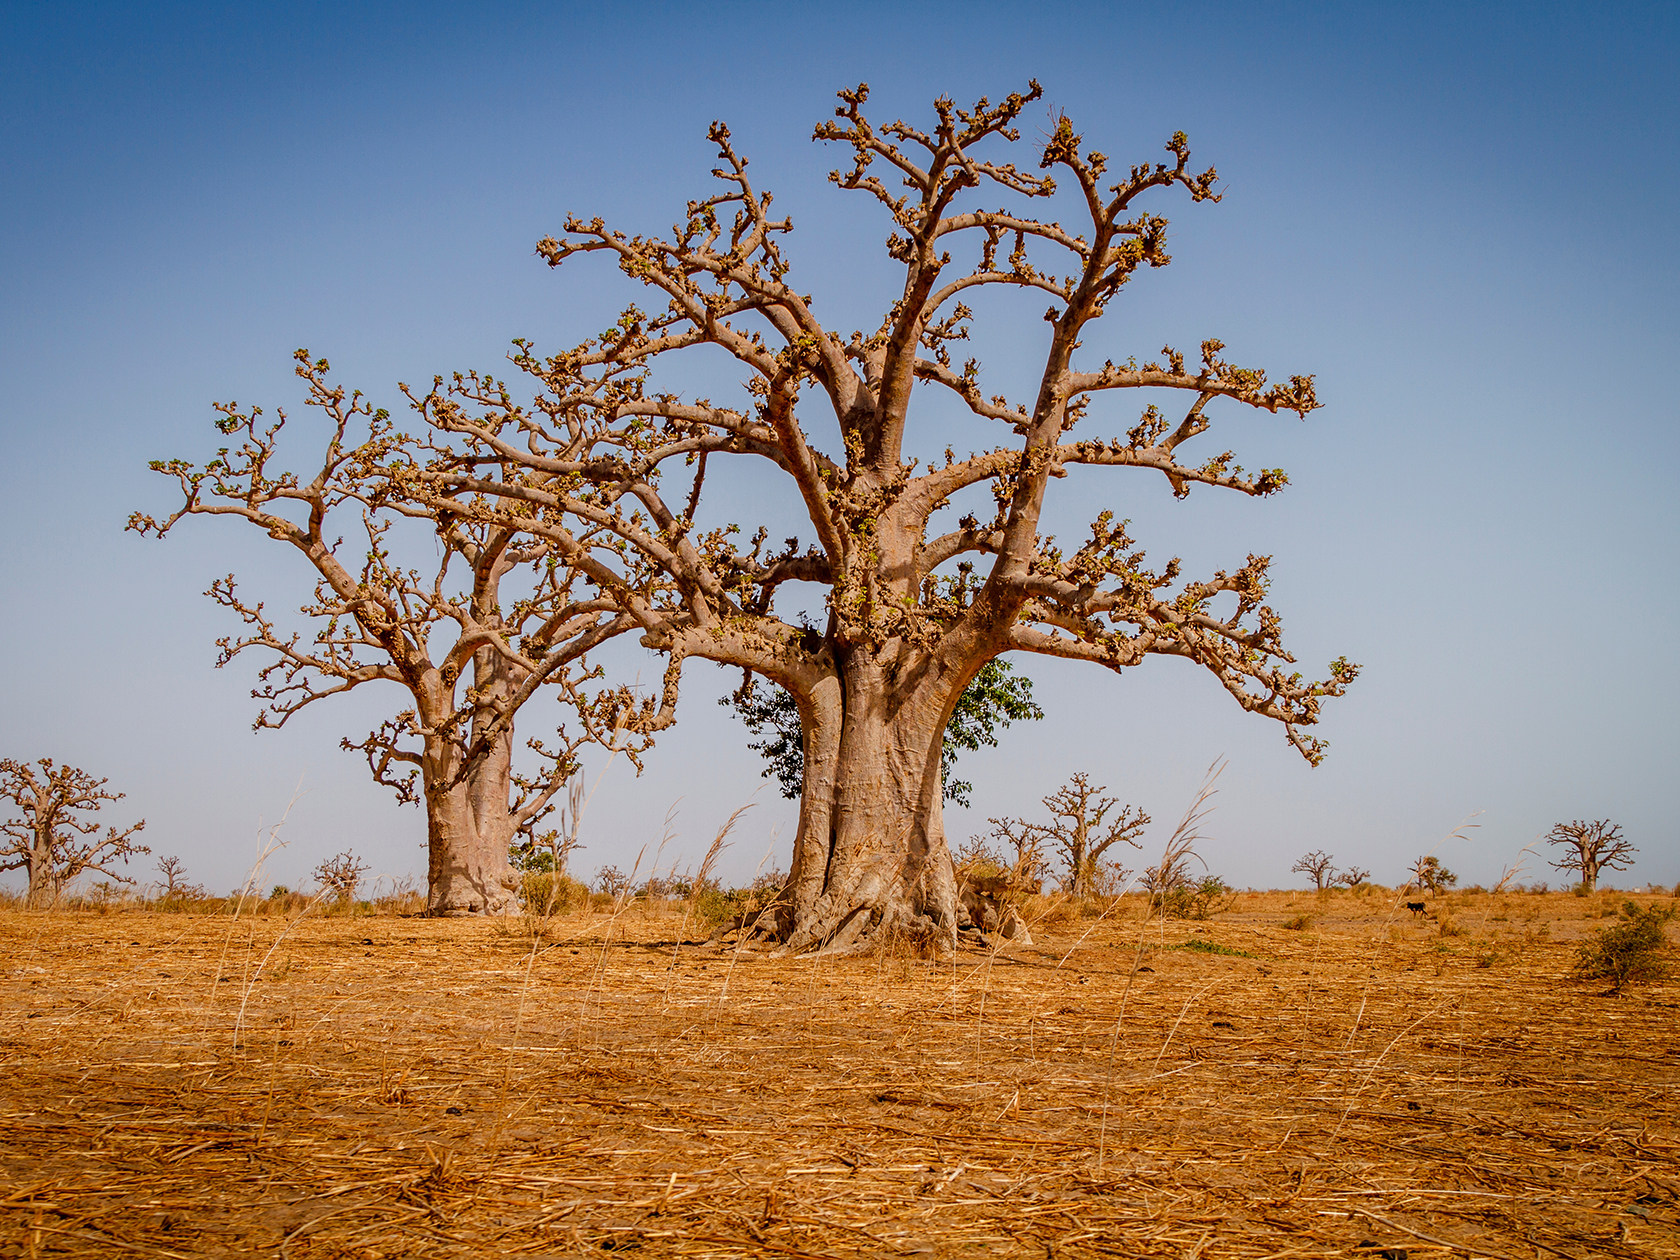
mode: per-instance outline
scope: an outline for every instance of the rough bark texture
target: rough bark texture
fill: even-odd
[[[924,680],[901,685],[879,655],[859,650],[845,654],[831,686],[817,689],[832,700],[813,703],[806,725],[806,778],[789,886],[792,912],[788,945],[796,950],[827,941],[839,949],[851,945],[870,927],[935,929],[954,936],[958,918],[957,884],[943,830],[940,758],[945,721],[960,689]]]
[[[792,223],[772,218],[725,126],[712,124],[720,192],[694,203],[668,240],[576,217],[537,247],[551,265],[599,252],[656,296],[656,314],[628,306],[601,336],[546,359],[519,342],[512,361],[538,385],[534,405],[515,404],[503,382],[465,372],[415,402],[437,435],[436,457],[399,475],[400,492],[425,509],[540,538],[669,659],[657,717],[670,719],[685,658],[703,658],[770,678],[797,699],[804,727],[806,773],[788,909],[779,926],[789,948],[850,948],[884,925],[956,930],[958,896],[941,823],[940,735],[963,688],[988,661],[1006,652],[1040,653],[1121,670],[1162,654],[1198,663],[1246,710],[1275,719],[1310,762],[1324,749],[1306,730],[1358,672],[1342,659],[1318,682],[1295,671],[1266,597],[1267,556],[1201,581],[1182,581],[1177,560],[1155,570],[1109,511],[1069,548],[1038,532],[1047,489],[1073,465],[1160,475],[1180,497],[1197,485],[1264,497],[1288,483],[1280,469],[1245,474],[1229,451],[1187,464],[1180,449],[1208,430],[1216,401],[1305,415],[1318,407],[1310,376],[1268,386],[1264,373],[1225,362],[1219,340],[1204,341],[1198,368],[1168,346],[1159,361],[1076,368],[1075,355],[1134,274],[1166,264],[1166,220],[1133,206],[1145,193],[1179,187],[1196,202],[1214,200],[1215,172],[1191,173],[1183,134],[1171,137],[1167,162],[1136,164],[1117,178],[1062,117],[1037,155],[1043,175],[1030,174],[992,151],[1020,139],[1014,123],[1041,91],[1032,90],[965,110],[940,99],[929,131],[898,121],[878,129],[864,114],[867,87],[841,92],[835,119],[815,131],[853,160],[832,182],[878,200],[891,218],[888,254],[903,273],[872,333],[829,330],[791,280],[781,245]],[[752,460],[800,495],[815,542],[768,549],[763,528],[744,544],[727,522],[701,523],[708,460]],[[953,364],[951,348],[968,336],[970,290],[1021,291],[1023,337],[1042,338],[1043,370],[1018,402],[982,388],[978,363]],[[927,388],[949,392],[1004,444],[964,457],[915,447],[912,400]],[[747,374],[746,397],[734,405],[696,397],[664,378],[694,346],[727,352]],[[1087,414],[1124,389],[1187,399],[1176,423],[1150,402],[1137,422]],[[787,582],[823,587],[827,617],[823,630],[775,614],[775,598]],[[1078,229],[997,205],[1053,198]],[[484,475],[485,465],[522,466],[523,477]]]

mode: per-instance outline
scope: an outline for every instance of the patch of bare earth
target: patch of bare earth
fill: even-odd
[[[1142,923],[1136,904],[1105,917],[1038,924],[1035,944],[930,961],[891,951],[855,959],[773,960],[720,948],[672,947],[681,919],[656,915],[605,916],[564,918],[537,947],[512,924],[335,918],[281,921],[138,914],[0,914],[0,1255],[380,1257],[577,1254],[843,1256],[1680,1256],[1680,988],[1657,986],[1614,998],[1561,978],[1598,902],[1558,896],[1460,900],[1460,935],[1345,895],[1248,898],[1213,923]],[[1278,926],[1303,912],[1317,916],[1306,930]]]

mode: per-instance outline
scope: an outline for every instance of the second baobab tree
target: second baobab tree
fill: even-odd
[[[988,662],[1007,653],[1039,653],[1119,672],[1162,656],[1196,666],[1243,710],[1272,719],[1311,763],[1324,751],[1310,729],[1358,670],[1341,658],[1318,680],[1297,671],[1267,597],[1269,558],[1248,553],[1229,569],[1187,579],[1177,559],[1150,566],[1122,520],[1106,511],[1066,544],[1041,531],[1050,486],[1077,468],[1087,477],[1155,476],[1181,498],[1196,487],[1265,498],[1288,483],[1280,469],[1244,470],[1227,449],[1191,455],[1222,405],[1305,416],[1319,406],[1310,376],[1269,384],[1264,372],[1228,361],[1220,340],[1203,341],[1198,360],[1175,349],[1102,358],[1100,322],[1143,271],[1167,265],[1167,220],[1144,203],[1176,190],[1195,202],[1217,201],[1215,171],[1194,171],[1184,135],[1169,138],[1164,159],[1115,168],[1059,116],[1041,146],[1016,155],[1021,115],[1042,93],[1031,90],[967,109],[939,99],[928,128],[868,118],[866,87],[849,90],[815,136],[845,154],[831,181],[884,210],[889,279],[875,326],[852,332],[828,325],[791,277],[788,219],[777,218],[725,125],[713,124],[717,189],[693,201],[669,237],[576,216],[537,249],[554,266],[601,255],[657,299],[651,314],[631,305],[601,335],[546,359],[522,342],[514,361],[537,387],[528,406],[503,382],[467,375],[424,401],[430,422],[458,439],[454,462],[413,467],[407,489],[437,511],[467,498],[498,504],[479,518],[548,540],[637,624],[643,644],[668,656],[664,701],[673,702],[684,660],[699,657],[762,676],[794,697],[803,731],[803,793],[781,938],[790,949],[845,948],[899,928],[956,932],[958,891],[942,818],[941,743],[959,698]],[[727,458],[780,482],[754,492],[802,504],[810,543],[707,517],[707,472]],[[1010,342],[1037,348],[1031,379],[1012,396],[955,355],[986,295]],[[712,399],[678,374],[691,357],[722,354],[746,380],[741,397]],[[949,403],[960,409],[981,450],[945,450]],[[523,464],[525,479],[494,482],[479,467],[497,459]]]
[[[217,430],[229,443],[201,467],[183,460],[155,461],[150,467],[178,482],[184,502],[163,521],[136,512],[128,528],[162,537],[189,515],[244,521],[303,560],[314,594],[298,611],[308,634],[242,591],[233,575],[213,581],[208,596],[238,616],[244,630],[219,641],[218,668],[249,652],[267,658],[259,670],[257,729],[281,727],[308,707],[359,688],[396,685],[408,705],[360,741],[343,740],[343,748],[364,754],[375,780],[425,809],[428,837],[428,912],[439,916],[512,910],[517,879],[508,856],[517,837],[530,838],[573,771],[581,744],[619,741],[633,761],[661,718],[623,689],[599,688],[586,659],[590,651],[635,626],[612,602],[576,593],[576,574],[557,559],[553,544],[456,513],[434,513],[389,496],[379,465],[410,445],[385,411],[328,380],[329,364],[300,350],[295,357],[308,405],[325,424],[320,453],[298,472],[279,450],[290,421],[283,410],[268,421],[260,408],[218,403]],[[540,693],[559,696],[577,724],[559,730],[555,747],[527,740],[535,769],[522,775],[515,767],[515,717]],[[480,475],[495,480],[494,466],[480,466]]]
[[[146,826],[143,820],[123,830],[108,826],[103,837],[96,815],[105,804],[123,799],[124,794],[105,791],[106,779],[97,779],[81,769],[42,758],[35,764],[8,759],[0,761],[0,799],[13,815],[0,822],[0,870],[24,870],[28,880],[27,901],[35,909],[53,904],[65,886],[84,873],[96,872],[123,883],[135,882],[112,868],[150,850],[133,839]]]
[[[1291,871],[1295,873],[1304,873],[1314,879],[1316,889],[1321,892],[1335,880],[1333,868],[1334,858],[1324,851],[1314,850],[1304,855],[1292,865]]]
[[[1550,864],[1555,868],[1576,873],[1587,892],[1595,891],[1599,877],[1604,871],[1622,870],[1632,865],[1632,854],[1638,850],[1621,835],[1621,827],[1606,819],[1592,822],[1578,820],[1555,825],[1545,838],[1547,843],[1564,849],[1563,856]]]

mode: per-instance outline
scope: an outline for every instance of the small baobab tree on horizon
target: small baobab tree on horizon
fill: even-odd
[[[1595,891],[1599,877],[1604,871],[1625,870],[1633,864],[1632,854],[1638,851],[1622,834],[1620,826],[1605,818],[1591,823],[1579,820],[1555,825],[1545,837],[1546,843],[1564,849],[1563,857],[1551,863],[1553,868],[1576,873],[1587,892]]]
[[[1197,486],[1260,499],[1286,487],[1281,469],[1244,470],[1228,449],[1188,457],[1223,405],[1306,416],[1319,406],[1309,375],[1269,385],[1265,372],[1226,360],[1221,340],[1203,341],[1198,362],[1169,346],[1141,359],[1122,346],[1105,359],[1100,322],[1145,270],[1167,266],[1167,221],[1144,202],[1176,188],[1194,203],[1218,201],[1215,171],[1194,172],[1182,132],[1168,139],[1165,159],[1115,168],[1058,115],[1026,170],[1011,153],[1024,109],[1043,95],[1035,82],[1027,92],[964,109],[939,99],[930,128],[868,118],[866,86],[841,92],[834,118],[813,133],[846,155],[831,181],[885,211],[890,279],[877,325],[852,332],[824,323],[812,298],[795,286],[784,247],[792,228],[750,178],[728,127],[714,122],[717,191],[693,200],[668,238],[575,215],[537,248],[553,267],[599,254],[656,297],[652,313],[628,305],[602,334],[547,358],[521,340],[512,361],[536,388],[528,405],[502,380],[466,372],[417,401],[439,441],[429,460],[391,472],[418,504],[548,541],[667,658],[662,706],[674,706],[684,661],[694,657],[758,675],[792,695],[802,725],[803,789],[785,909],[774,930],[787,948],[844,950],[901,927],[956,933],[957,885],[943,823],[942,739],[960,697],[989,661],[1010,653],[1041,654],[1121,672],[1163,655],[1199,667],[1243,710],[1272,719],[1311,764],[1325,751],[1310,729],[1359,671],[1342,657],[1318,680],[1297,671],[1267,597],[1269,557],[1254,555],[1203,578],[1186,578],[1177,558],[1152,566],[1115,512],[1101,511],[1083,535],[1061,543],[1042,529],[1050,486],[1068,474],[1157,476],[1180,498]],[[707,472],[727,460],[763,471],[800,504],[813,541],[767,545],[771,530],[707,518]],[[1032,379],[1014,397],[983,383],[979,361],[954,358],[976,317],[972,302],[999,316],[1017,344],[1037,343]],[[694,355],[723,354],[746,378],[742,396],[714,400],[676,376]],[[980,449],[956,453],[934,396],[960,407]],[[483,475],[497,464],[523,466],[524,477]],[[1130,391],[1140,405],[1123,416],[1112,404]]]
[[[1317,890],[1321,892],[1334,880],[1333,866],[1334,860],[1333,856],[1321,850],[1313,850],[1299,858],[1291,867],[1292,873],[1304,873],[1313,878]]]
[[[1353,865],[1335,874],[1332,878],[1333,883],[1341,884],[1350,889],[1357,889],[1368,881],[1372,872],[1368,869]]]
[[[28,904],[35,909],[53,904],[65,887],[83,873],[96,871],[124,884],[135,881],[111,868],[150,850],[133,839],[146,825],[143,820],[121,831],[111,825],[101,837],[99,821],[93,817],[107,803],[123,799],[125,794],[105,791],[106,779],[97,779],[83,770],[42,757],[35,765],[10,759],[0,760],[0,799],[11,803],[17,814],[0,822],[0,869],[26,871]]]
[[[342,740],[342,748],[363,754],[376,781],[395,790],[400,802],[424,804],[428,835],[428,913],[440,915],[507,911],[514,901],[510,848],[548,815],[584,744],[617,742],[634,762],[661,721],[654,707],[621,688],[587,689],[599,674],[588,666],[588,652],[634,627],[633,621],[608,601],[575,593],[576,574],[557,561],[553,544],[458,515],[432,514],[387,496],[377,464],[407,443],[384,410],[328,381],[329,364],[300,350],[294,355],[310,406],[326,419],[327,434],[320,460],[299,474],[282,466],[278,447],[289,422],[284,410],[267,422],[260,408],[216,404],[218,433],[234,442],[201,467],[181,460],[153,461],[152,469],[178,481],[184,503],[163,521],[135,512],[128,528],[162,538],[186,516],[240,519],[299,554],[313,572],[314,596],[298,610],[314,634],[307,640],[241,591],[233,574],[213,581],[207,595],[240,618],[245,632],[219,640],[218,668],[251,650],[268,656],[251,696],[263,702],[254,728],[279,728],[311,704],[372,684],[394,684],[406,690],[409,706],[360,741]],[[570,736],[562,725],[555,748],[529,739],[538,769],[527,775],[515,770],[514,717],[540,693],[556,694],[581,723]],[[420,557],[421,569],[404,563],[399,539]],[[345,549],[341,529],[361,534],[360,546]]]
[[[322,860],[312,872],[322,896],[330,895],[339,906],[346,906],[353,902],[356,894],[369,867],[353,851],[348,849]]]
[[[1019,844],[1017,833],[1039,848],[1049,845],[1065,865],[1063,889],[1076,899],[1092,895],[1104,856],[1118,843],[1140,848],[1139,837],[1152,820],[1149,815],[1133,805],[1120,806],[1119,799],[1102,795],[1107,788],[1092,784],[1087,774],[1079,771],[1042,802],[1052,821],[1038,824],[1019,818],[991,819],[998,836]]]
[[[1458,876],[1444,867],[1439,858],[1432,854],[1418,857],[1409,869],[1410,879],[1420,892],[1425,890],[1436,896],[1457,884]]]

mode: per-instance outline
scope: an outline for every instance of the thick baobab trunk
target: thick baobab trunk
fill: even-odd
[[[960,910],[952,861],[943,832],[941,765],[942,738],[951,698],[961,689],[935,683],[895,685],[889,667],[859,650],[844,661],[838,678],[828,678],[801,702],[806,754],[804,795],[790,881],[791,899],[785,937],[788,949],[847,948],[887,929],[921,929],[955,937]]]
[[[50,842],[37,835],[34,845],[27,856],[28,891],[26,897],[26,903],[29,908],[49,908],[57,902],[58,891],[52,858]]]
[[[506,912],[513,907],[515,875],[508,858],[515,828],[508,807],[510,737],[475,764],[463,780],[451,783],[452,774],[427,775],[436,781],[426,783],[429,855],[428,876],[428,914],[444,916]]]
[[[460,774],[461,752],[454,740],[429,740],[423,767],[429,843],[428,913],[435,916],[506,913],[514,909],[517,875],[510,863],[510,850],[517,826],[510,807],[513,731],[508,727]],[[474,659],[474,690],[480,701],[471,732],[475,745],[494,716],[493,702],[511,693],[514,683],[500,659],[485,651]]]

